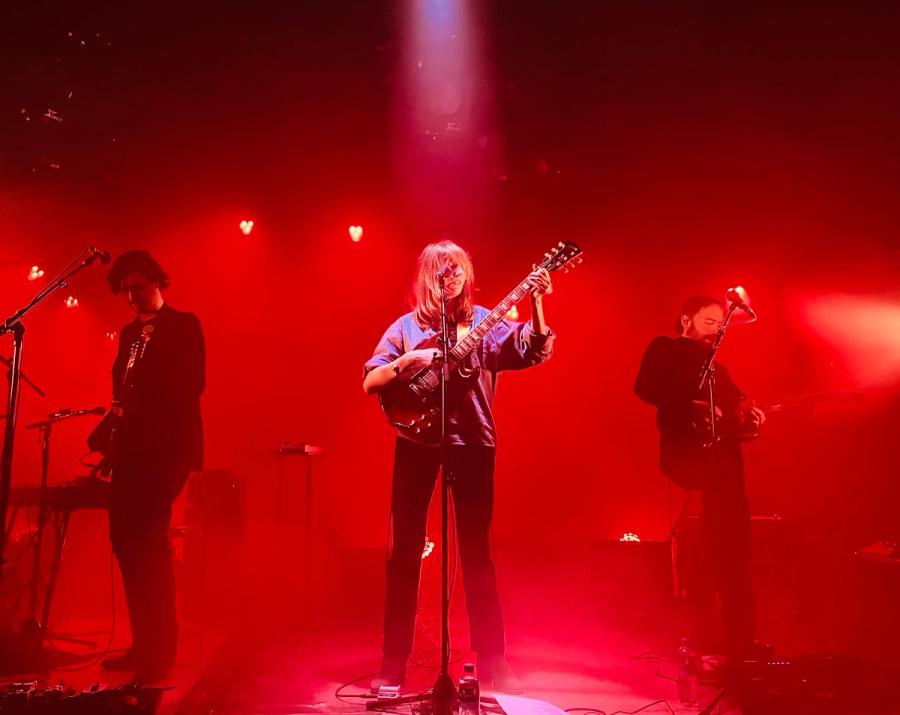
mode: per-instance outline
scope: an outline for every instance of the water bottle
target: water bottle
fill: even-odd
[[[463,676],[460,678],[458,686],[458,702],[459,706],[458,711],[459,715],[480,715],[480,693],[479,684],[475,674],[475,666],[471,663],[466,663],[463,667],[464,671]]]
[[[696,707],[698,702],[698,683],[697,660],[696,654],[690,649],[687,638],[682,638],[677,654],[678,669],[677,674],[677,685],[680,702],[685,707]]]

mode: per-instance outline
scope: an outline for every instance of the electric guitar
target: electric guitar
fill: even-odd
[[[101,453],[104,457],[103,469],[108,468],[108,460],[112,455],[115,445],[116,431],[121,422],[123,413],[123,403],[127,401],[128,394],[131,390],[136,365],[142,360],[152,336],[153,324],[148,324],[143,327],[141,334],[132,343],[129,348],[129,355],[123,375],[121,385],[122,401],[114,401],[112,406],[88,437],[88,445],[91,450]]]
[[[849,390],[837,390],[799,396],[760,405],[746,400],[738,409],[737,414],[738,430],[736,436],[742,441],[751,441],[759,436],[760,424],[748,418],[751,406],[761,409],[767,416],[774,413],[799,410],[812,411],[819,405],[825,404],[845,405],[863,400],[863,393]],[[712,446],[709,403],[698,400],[693,403],[694,415],[692,425],[698,434],[706,438],[703,446]],[[717,415],[716,420],[721,420],[721,416]]]
[[[389,423],[401,433],[418,441],[436,443],[440,441],[440,385],[442,365],[437,363],[416,373],[407,381],[393,380],[379,394],[379,400]],[[448,352],[449,370],[453,378],[470,379],[478,372],[472,369],[467,358],[494,326],[504,319],[510,309],[531,292],[533,287],[527,276],[487,315],[462,339]],[[566,241],[551,249],[537,267],[552,272],[560,270],[567,272],[581,262],[581,249],[572,242]],[[440,335],[435,335],[418,344],[414,349],[439,348]]]

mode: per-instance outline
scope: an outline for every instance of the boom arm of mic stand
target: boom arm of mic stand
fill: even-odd
[[[737,308],[736,304],[732,303],[728,311],[722,324],[718,330],[715,338],[703,366],[700,376],[699,389],[703,388],[713,368],[712,367],[716,354],[724,338],[726,331]]]
[[[699,390],[701,390],[706,386],[708,393],[711,439],[708,445],[710,446],[716,443],[719,437],[716,421],[716,409],[715,371],[713,365],[717,352],[724,338],[728,326],[738,305],[732,303],[716,335],[701,371]]]
[[[0,335],[10,332],[29,312],[57,290],[66,286],[69,280],[82,270],[97,260],[97,254],[89,247],[83,251],[61,271],[59,275],[55,278],[44,288],[26,305],[7,318],[0,326]],[[82,258],[87,253],[86,257]]]

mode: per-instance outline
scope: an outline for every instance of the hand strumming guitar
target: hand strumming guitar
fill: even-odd
[[[432,348],[410,350],[392,362],[399,368],[398,376],[402,378],[409,377],[430,366],[442,358],[439,350]]]
[[[753,438],[757,436],[760,428],[767,420],[766,412],[751,402],[743,406],[739,412],[740,431],[743,438]],[[709,402],[702,400],[693,400],[692,404],[693,410],[693,422],[694,428],[701,432],[705,432],[711,430],[711,418]],[[724,416],[722,410],[717,406],[715,410],[715,416],[717,421]]]

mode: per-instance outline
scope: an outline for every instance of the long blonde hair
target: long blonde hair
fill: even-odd
[[[472,301],[474,286],[474,271],[471,259],[465,250],[452,241],[446,240],[427,245],[418,258],[416,275],[411,292],[411,302],[416,323],[422,328],[438,328],[440,321],[441,308],[440,301],[440,284],[436,276],[437,272],[445,265],[457,266],[463,270],[465,280],[460,296],[448,301],[447,308],[448,322],[463,323],[471,322],[474,314]]]

